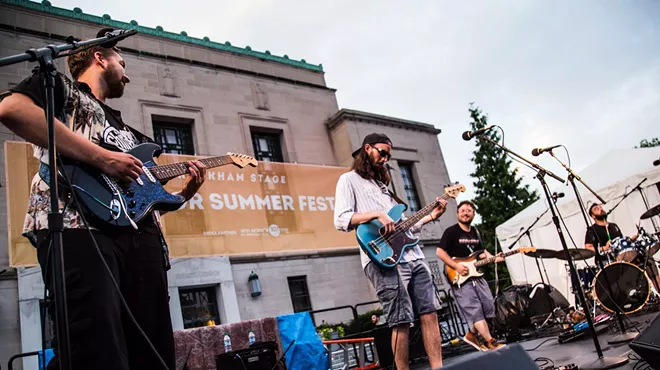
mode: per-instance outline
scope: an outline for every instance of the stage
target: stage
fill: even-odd
[[[592,338],[588,336],[559,345],[556,335],[517,342],[527,350],[532,350],[527,352],[533,360],[537,360],[536,364],[541,369],[553,365],[557,367],[573,364],[579,366],[597,359],[596,352]],[[605,357],[612,356],[630,357],[630,362],[616,369],[636,370],[645,369],[641,365],[635,368],[638,357],[630,348],[627,343],[614,345],[609,345],[608,340],[617,334],[608,329],[597,336]],[[443,365],[449,365],[481,354],[462,342],[455,348],[443,348]],[[648,327],[649,323],[658,313],[658,308],[630,317],[642,331]],[[431,370],[426,359],[421,359],[411,365],[411,370]],[[613,321],[609,327],[617,327]],[[631,324],[626,319],[626,325]],[[462,353],[457,355],[451,355],[454,353]]]

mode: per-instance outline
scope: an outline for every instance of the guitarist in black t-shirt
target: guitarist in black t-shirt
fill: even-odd
[[[470,326],[469,330],[462,339],[479,351],[495,350],[505,346],[492,337],[486,320],[495,317],[494,299],[487,282],[483,277],[471,277],[465,284],[458,286],[451,284],[453,292],[457,302]],[[455,261],[453,257],[467,257],[478,251],[481,257],[487,258],[494,257],[485,249],[484,244],[478,230],[471,224],[475,215],[475,205],[471,202],[466,200],[459,203],[457,207],[457,215],[458,223],[447,228],[442,235],[436,254],[445,264],[455,270],[461,275],[467,276],[469,272],[467,267]],[[504,262],[503,257],[498,254],[497,262]],[[479,335],[485,340],[482,342]]]

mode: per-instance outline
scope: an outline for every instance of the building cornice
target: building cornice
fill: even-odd
[[[331,132],[337,125],[346,120],[350,121],[361,122],[404,129],[421,131],[436,135],[440,134],[441,130],[429,124],[392,117],[354,110],[348,109],[341,109],[326,121],[326,126]]]
[[[308,63],[302,58],[300,61],[291,59],[286,55],[280,56],[273,55],[267,50],[263,52],[252,50],[250,46],[242,47],[233,46],[230,42],[221,43],[212,41],[207,37],[201,39],[189,36],[184,30],[179,34],[163,30],[160,25],[155,28],[151,28],[138,25],[137,21],[133,20],[129,23],[112,19],[109,14],[105,14],[101,17],[94,15],[83,13],[81,9],[77,7],[72,10],[52,6],[48,0],[45,0],[40,3],[27,0],[0,0],[0,5],[9,5],[46,13],[58,16],[102,25],[120,29],[133,29],[143,34],[163,38],[237,54],[275,62],[305,69],[317,72],[323,72],[323,68],[322,64],[315,65]]]

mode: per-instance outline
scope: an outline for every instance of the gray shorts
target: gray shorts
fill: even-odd
[[[472,278],[466,282],[459,288],[451,286],[459,306],[460,306],[467,321],[470,326],[476,322],[484,320],[486,318],[491,318],[495,317],[494,299],[487,283],[485,279],[481,278]]]
[[[414,313],[421,315],[437,311],[440,307],[436,297],[431,270],[422,259],[409,262],[397,264],[397,269],[382,268],[370,262],[364,269],[365,273],[375,290],[380,302],[389,327],[393,327],[399,324],[412,323],[414,319]]]

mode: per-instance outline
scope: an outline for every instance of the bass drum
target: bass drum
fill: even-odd
[[[639,267],[627,262],[614,262],[604,267],[596,276],[594,282],[594,296],[603,308],[612,313],[620,311],[626,314],[631,314],[639,310],[645,305],[649,298],[650,292],[650,287],[648,279],[646,275]],[[609,285],[611,288],[611,295],[608,287]]]

